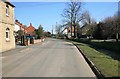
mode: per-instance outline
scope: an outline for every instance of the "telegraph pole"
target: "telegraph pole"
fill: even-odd
[[[72,37],[72,30],[73,22],[72,24],[73,20],[73,14],[71,12],[71,21],[70,26],[71,24],[70,28],[71,26],[71,39]]]
[[[52,37],[53,35],[53,24],[52,26]]]
[[[56,39],[58,36],[58,31],[56,31]],[[56,30],[58,30],[57,21],[56,23]]]

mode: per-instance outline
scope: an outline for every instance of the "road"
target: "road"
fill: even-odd
[[[62,40],[54,39],[50,39],[50,38],[45,41],[46,42],[36,44],[26,47],[13,50],[5,52],[2,55],[2,76],[4,77],[95,77],[95,75],[81,54],[75,46],[71,43]],[[94,79],[96,78],[92,78]]]

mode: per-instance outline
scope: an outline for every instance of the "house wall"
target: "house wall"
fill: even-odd
[[[2,32],[1,34],[2,28],[1,29],[2,24],[1,26],[2,17],[2,13],[1,15],[2,11],[1,8],[2,10],[1,4],[1,0],[0,2],[0,52],[2,52],[2,38],[1,40],[2,36]]]
[[[15,43],[14,30],[14,25],[15,27],[14,22],[14,8],[12,6],[8,5],[9,7],[9,16],[6,16],[6,3],[1,1],[0,0],[1,10],[0,11],[2,12],[0,12],[2,16],[2,21],[0,21],[0,30],[1,28],[0,32],[1,36],[0,34],[1,37],[0,42],[1,40],[0,48],[0,52],[2,52],[15,48]],[[7,28],[11,29],[9,31],[9,38],[11,39],[7,40],[6,39],[6,28]]]
[[[63,34],[66,34],[67,36],[67,31],[69,30],[65,29],[63,32]]]
[[[90,28],[89,26],[84,26],[82,29],[82,35],[86,35],[88,31]]]
[[[72,25],[72,31],[70,26],[69,28],[68,26],[67,30],[68,38],[71,38],[71,30],[72,32],[72,36],[74,36],[74,27]]]
[[[0,52],[2,52],[2,33],[1,32],[2,32],[1,28],[2,30],[1,25],[1,24],[0,22]]]
[[[16,31],[20,30],[20,25],[19,27],[16,23],[15,25],[15,31],[18,32]]]

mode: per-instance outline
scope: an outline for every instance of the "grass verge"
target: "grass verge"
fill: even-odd
[[[84,53],[96,66],[98,69],[102,74],[103,75],[106,77],[120,77],[120,61],[118,60],[113,59],[111,56],[104,54],[104,52],[102,51],[97,50],[93,48],[88,44],[81,43],[75,42],[73,43],[76,44]]]

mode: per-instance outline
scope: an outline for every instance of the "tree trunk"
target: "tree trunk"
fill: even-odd
[[[72,21],[71,23],[71,39],[72,37]]]
[[[74,32],[74,38],[76,38],[76,27],[75,29],[76,25],[74,20],[73,22]]]
[[[76,34],[75,25],[74,26],[74,38],[76,38]]]
[[[120,34],[116,33],[116,41],[117,43],[119,39],[118,35]]]

